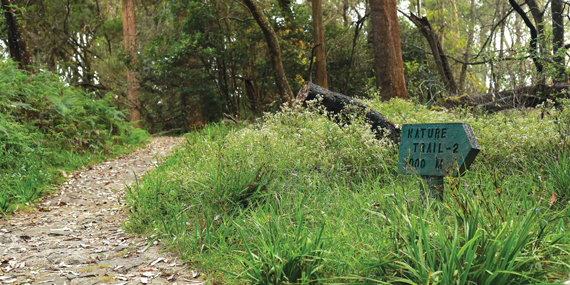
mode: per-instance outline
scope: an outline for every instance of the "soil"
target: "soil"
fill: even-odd
[[[36,205],[25,211],[20,211],[9,217],[0,218],[0,284],[196,284],[205,284],[200,278],[200,273],[192,270],[174,255],[166,252],[160,242],[149,243],[149,239],[124,232],[122,225],[129,214],[125,202],[125,186],[142,176],[146,170],[157,165],[161,157],[167,156],[172,149],[183,142],[183,138],[160,137],[153,138],[148,146],[134,152],[70,174],[61,173],[69,179],[59,186],[55,194],[41,199]]]

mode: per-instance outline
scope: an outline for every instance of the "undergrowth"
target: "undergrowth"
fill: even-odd
[[[562,133],[559,114],[570,110],[567,103],[558,108],[549,107],[491,114],[478,114],[464,110],[449,112],[433,111],[406,101],[393,100],[387,103],[372,101],[368,103],[396,123],[465,122],[472,126],[482,149],[471,169],[462,177],[446,177],[445,201],[420,200],[419,177],[396,174],[397,147],[389,141],[376,139],[364,122],[356,120],[349,124],[338,124],[313,107],[300,108],[267,115],[255,125],[241,128],[222,125],[210,125],[199,132],[188,134],[186,146],[178,150],[160,166],[127,191],[132,214],[126,226],[129,230],[163,240],[184,258],[207,273],[206,278],[214,284],[236,283],[249,284],[385,283],[396,284],[537,284],[569,279],[569,261],[570,240],[567,233],[570,220],[568,177],[568,136]]]
[[[126,122],[124,112],[115,108],[110,95],[102,99],[96,99],[80,90],[65,85],[54,75],[48,72],[40,72],[33,74],[17,69],[15,64],[10,60],[0,63],[0,215],[17,209],[23,205],[31,203],[46,193],[52,183],[59,181],[62,177],[59,171],[69,171],[112,155],[126,151],[131,146],[137,145],[149,138],[147,131],[132,128],[130,123]]]

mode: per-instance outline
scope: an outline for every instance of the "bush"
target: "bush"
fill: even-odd
[[[136,144],[147,138],[142,130],[135,131],[125,119],[125,113],[114,107],[111,94],[100,100],[92,98],[80,90],[66,86],[54,75],[48,72],[40,72],[33,74],[17,69],[13,62],[7,61],[0,65],[0,183],[2,187],[0,194],[0,213],[23,204],[34,201],[46,191],[49,185],[58,178],[57,169],[72,169],[84,165],[93,159],[119,151],[128,143]]]

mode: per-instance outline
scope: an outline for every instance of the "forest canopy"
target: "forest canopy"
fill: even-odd
[[[312,81],[333,91],[356,97],[406,98],[430,105],[455,106],[457,102],[470,105],[493,102],[496,98],[514,103],[510,107],[524,106],[544,101],[544,95],[555,96],[568,88],[568,67],[566,63],[570,43],[567,39],[568,3],[561,0],[546,1],[536,0],[515,1],[435,0],[420,1],[306,0],[293,1],[281,0],[177,0],[169,1],[147,0],[2,0],[4,18],[1,36],[4,58],[10,57],[31,71],[48,70],[58,75],[67,84],[82,88],[100,98],[113,91],[116,105],[129,109],[133,121],[141,120],[143,127],[153,131],[197,128],[207,122],[219,120],[225,116],[241,120],[274,110],[293,96],[305,81]],[[539,97],[528,100],[528,94]]]

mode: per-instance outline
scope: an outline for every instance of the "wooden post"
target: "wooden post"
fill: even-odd
[[[420,188],[420,199],[425,198],[426,193],[430,199],[436,199],[441,202],[443,201],[444,185],[443,176],[431,176],[421,175],[422,181]]]

